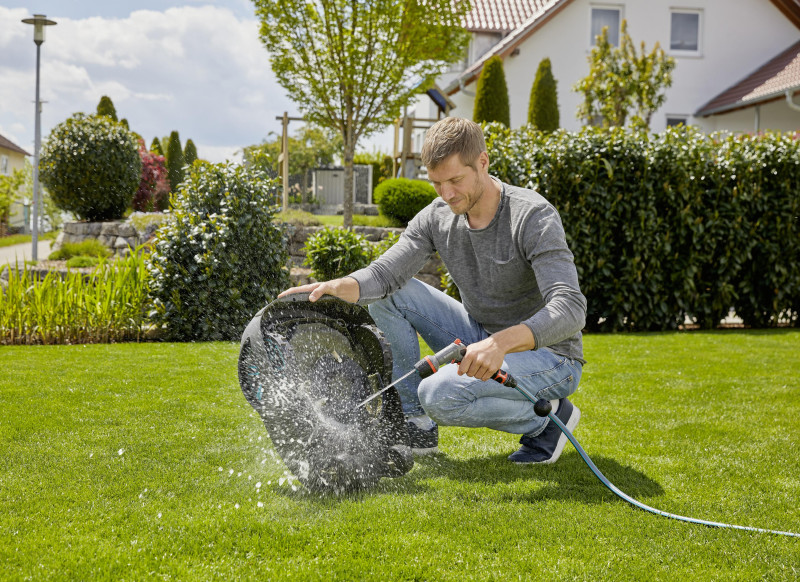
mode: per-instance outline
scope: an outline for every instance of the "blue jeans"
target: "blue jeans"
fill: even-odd
[[[487,427],[508,433],[538,435],[545,427],[548,418],[537,417],[533,409],[533,404],[517,391],[492,380],[482,381],[464,375],[458,377],[456,365],[448,365],[422,381],[416,373],[397,386],[406,416],[426,414],[443,426]],[[369,305],[369,312],[391,345],[393,360],[393,380],[411,371],[420,357],[417,332],[436,353],[458,338],[465,344],[475,343],[491,335],[467,313],[462,304],[444,293],[416,279],[411,279],[407,284],[390,296]],[[577,389],[582,370],[581,363],[554,353],[547,348],[507,354],[503,366],[526,392],[536,398],[557,399],[570,395]]]

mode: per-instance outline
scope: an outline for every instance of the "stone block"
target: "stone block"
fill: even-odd
[[[132,224],[128,223],[119,223],[117,227],[117,232],[118,236],[120,236],[128,238],[135,237],[137,234],[136,230]]]
[[[101,234],[102,223],[94,222],[92,223],[85,223],[86,228],[82,234],[86,234],[92,237],[96,237]]]
[[[100,230],[99,234],[107,236],[119,236],[118,228],[120,223],[112,222],[104,222],[100,224]]]

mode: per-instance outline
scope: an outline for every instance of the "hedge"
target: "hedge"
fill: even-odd
[[[770,133],[756,135],[703,134],[692,128],[672,128],[660,134],[587,128],[576,134],[562,130],[547,134],[528,127],[513,131],[492,123],[485,128],[492,174],[509,183],[538,190],[559,210],[588,304],[587,330],[598,331],[676,329],[689,315],[703,328],[714,328],[732,307],[748,326],[798,325],[800,303],[800,145],[793,135]]]

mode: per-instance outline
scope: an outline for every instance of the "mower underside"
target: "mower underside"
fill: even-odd
[[[290,471],[311,490],[353,491],[374,485],[382,477],[394,477],[406,474],[414,464],[398,393],[392,388],[360,409],[356,406],[391,380],[391,355],[388,345],[365,309],[327,296],[311,304],[305,294],[295,294],[271,303],[256,315],[243,334],[239,363],[239,379],[244,396],[262,418],[275,448]]]

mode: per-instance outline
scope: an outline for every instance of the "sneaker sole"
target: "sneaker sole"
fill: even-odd
[[[553,464],[558,460],[568,439],[562,430],[554,452],[555,453],[548,459],[535,464]],[[572,433],[580,420],[581,413],[579,408],[573,405],[573,412],[565,426]]]

